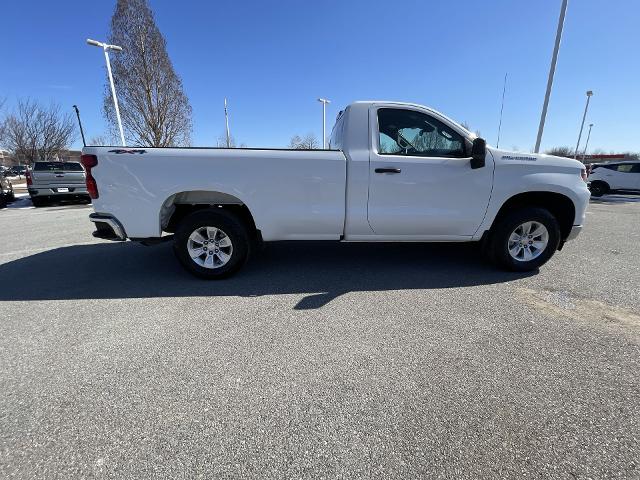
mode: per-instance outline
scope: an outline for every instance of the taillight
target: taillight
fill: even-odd
[[[586,168],[582,168],[581,171],[581,177],[584,182],[586,182],[588,181],[588,177],[587,173]]]
[[[26,170],[25,173],[26,182],[27,186],[31,186],[33,183],[31,173],[29,170]]]
[[[98,164],[97,156],[93,155],[83,154],[81,157],[81,164],[85,167],[86,173],[86,184],[87,190],[91,198],[95,199],[99,198],[99,194],[96,182],[90,170]]]

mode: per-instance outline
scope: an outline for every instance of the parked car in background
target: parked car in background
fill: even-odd
[[[590,183],[591,196],[598,197],[608,193],[625,192],[640,192],[640,161],[623,161],[621,162],[612,162],[604,164],[597,164],[593,165],[588,179]]]
[[[15,200],[15,198],[12,184],[4,175],[0,175],[0,208],[5,208],[6,204],[11,202]]]
[[[40,161],[33,164],[33,168],[26,171],[27,188],[34,206],[38,207],[43,206],[52,201],[69,200],[73,199],[87,201],[91,201],[85,185],[85,172],[82,166],[79,162]]]
[[[18,165],[20,166],[13,166],[9,168],[10,175],[8,176],[25,176],[27,170],[27,166]]]

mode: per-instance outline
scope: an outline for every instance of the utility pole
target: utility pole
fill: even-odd
[[[592,128],[594,124],[590,122],[589,127],[588,134],[583,152],[582,156],[583,164],[585,158],[588,145]]]
[[[317,100],[322,103],[323,107],[322,106],[323,111],[322,132],[322,141],[323,149],[326,149],[326,105],[331,102],[328,100],[324,98],[318,98]]]
[[[103,48],[111,89],[119,130],[122,146],[126,146],[123,130],[120,114],[111,68],[108,52],[109,50],[118,51],[122,51],[122,47],[114,45],[111,45],[91,39],[86,39],[87,44]]]
[[[503,88],[500,115],[498,131],[496,146],[497,149],[499,146],[500,137],[502,120],[503,114],[504,103],[506,87],[507,79],[507,73],[505,73]]]
[[[587,99],[583,116],[580,129],[577,143],[575,151],[574,158],[577,159],[579,146],[584,125],[589,105],[589,103],[590,99],[593,94],[594,93],[590,90],[586,92],[587,98]]]
[[[226,125],[226,138],[227,148],[231,148],[230,134],[228,117],[227,100],[225,97],[224,102],[225,123]]]
[[[563,0],[556,34],[556,38],[552,58],[543,106],[534,152],[539,153],[540,146],[545,123],[548,105],[554,77],[559,49],[567,6],[568,0]]]

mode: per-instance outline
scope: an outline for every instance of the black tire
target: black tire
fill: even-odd
[[[498,266],[511,271],[529,271],[537,269],[549,260],[556,251],[560,242],[560,229],[556,219],[548,210],[541,208],[527,207],[510,212],[498,221],[492,228],[488,247],[490,251],[489,255]],[[528,222],[534,222],[542,224],[547,230],[547,246],[539,253],[536,251],[537,256],[531,260],[527,261],[514,258],[509,251],[509,239],[519,226]]]
[[[5,208],[7,204],[6,198],[5,197],[0,190],[0,209]]]
[[[174,236],[174,251],[178,259],[185,269],[197,277],[208,279],[220,279],[228,277],[237,272],[247,261],[250,251],[251,240],[245,225],[240,219],[231,213],[220,208],[199,210],[189,215],[180,222]],[[230,258],[221,266],[207,268],[198,264],[189,254],[189,239],[192,233],[204,227],[214,227],[220,230],[227,236],[231,243],[231,249],[225,250],[230,253]],[[221,261],[217,254],[213,253],[208,254],[204,253],[204,258],[212,257],[214,263],[220,263]],[[216,245],[212,248],[219,248],[222,253],[224,247]],[[198,257],[201,261],[203,257]]]
[[[608,193],[610,189],[609,185],[605,182],[601,181],[595,181],[591,183],[589,188],[591,193],[591,196],[596,197],[600,197]]]
[[[37,208],[42,207],[46,205],[46,201],[41,197],[33,197],[31,198],[33,206]]]

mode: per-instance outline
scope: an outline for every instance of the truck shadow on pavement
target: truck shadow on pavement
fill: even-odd
[[[234,296],[247,297],[283,294],[308,294],[296,304],[295,309],[317,309],[343,294],[354,291],[373,291],[452,288],[508,282],[534,274],[513,273],[501,271],[482,260],[477,246],[470,244],[344,244],[329,242],[280,242],[271,244],[257,255],[234,277],[219,281],[208,281],[195,278],[183,270],[174,256],[170,244],[149,247],[128,242],[67,246],[28,256],[0,265],[0,301],[144,298],[198,296]]]

